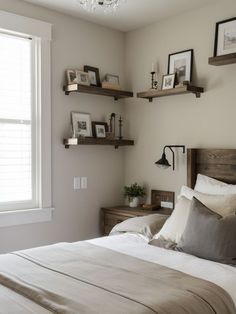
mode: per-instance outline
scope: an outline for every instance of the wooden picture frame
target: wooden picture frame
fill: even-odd
[[[90,137],[92,136],[91,121],[91,117],[89,113],[75,112],[71,112],[71,120],[73,133],[75,136],[76,137]]]
[[[101,85],[100,77],[99,73],[99,69],[98,68],[87,65],[85,65],[84,68],[84,72],[87,72],[89,76],[90,84],[90,85],[100,87]]]
[[[77,80],[79,85],[90,86],[90,81],[89,76],[87,72],[79,71],[81,70],[76,70]]]
[[[96,121],[92,121],[92,131],[93,137],[98,138],[106,138],[106,134],[108,131],[108,124],[105,122]],[[103,129],[103,133],[102,131]]]
[[[236,53],[236,17],[228,19],[216,23],[215,32],[214,53],[214,57],[228,54],[232,53]]]
[[[184,81],[188,81],[191,82],[192,80],[193,57],[194,53],[193,48],[188,50],[186,50],[170,54],[169,53],[168,60],[168,74],[175,73],[176,73],[176,84],[183,84]]]
[[[162,90],[173,89],[175,86],[176,73],[171,74],[163,75],[162,80]]]

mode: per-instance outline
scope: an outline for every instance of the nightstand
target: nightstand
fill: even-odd
[[[142,207],[131,208],[127,206],[117,206],[113,207],[105,207],[101,208],[102,214],[102,231],[103,235],[108,235],[114,226],[119,223],[127,219],[134,217],[144,216],[152,214],[160,214],[171,215],[172,211],[172,209],[166,208],[161,208],[158,210],[151,210],[153,211],[143,209]]]

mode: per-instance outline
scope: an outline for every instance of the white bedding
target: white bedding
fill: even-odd
[[[126,234],[112,236],[94,239],[89,241],[91,243],[117,251],[129,255],[148,261],[162,265],[173,269],[178,270],[196,277],[207,280],[216,284],[224,289],[231,296],[236,306],[236,267],[225,265],[202,259],[180,252],[178,252],[152,246],[147,244],[147,240],[136,234],[130,234],[126,233]]]

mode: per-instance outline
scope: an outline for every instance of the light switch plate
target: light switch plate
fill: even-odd
[[[81,177],[81,189],[87,189],[87,177]]]
[[[80,179],[82,178],[78,177],[74,177],[74,190],[79,190],[81,187],[81,180]]]

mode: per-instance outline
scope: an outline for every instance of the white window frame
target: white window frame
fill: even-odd
[[[52,178],[51,173],[51,56],[50,47],[52,28],[51,24],[41,21],[3,11],[0,10],[0,31],[30,37],[36,41],[37,52],[36,69],[37,85],[37,95],[35,95],[37,112],[36,113],[38,116],[36,128],[38,131],[37,137],[39,142],[37,146],[39,150],[36,155],[40,158],[37,161],[38,166],[37,173],[39,173],[38,184],[38,196],[39,204],[38,208],[25,209],[21,210],[13,210],[6,212],[0,212],[0,227],[3,227],[28,223],[47,221],[51,220],[52,216],[52,189],[51,182]]]

